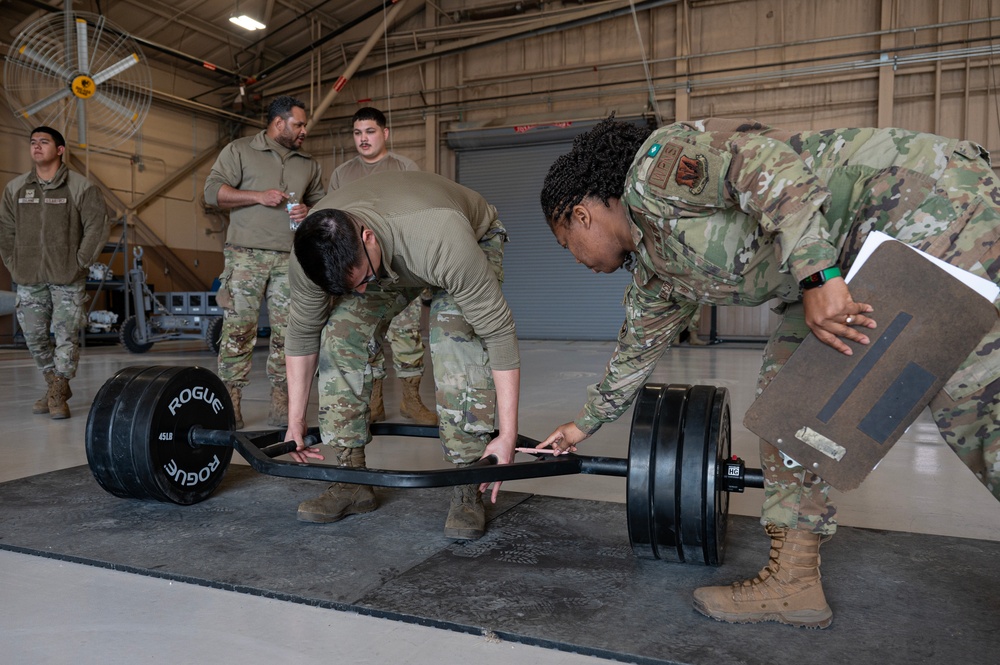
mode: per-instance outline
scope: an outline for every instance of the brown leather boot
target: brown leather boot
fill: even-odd
[[[769,524],[765,527],[771,539],[770,561],[754,579],[723,586],[697,588],[694,593],[694,607],[698,612],[715,619],[732,623],[754,623],[766,621],[775,621],[799,627],[826,628],[832,623],[832,611],[825,598],[821,583],[819,548],[824,536]]]
[[[383,379],[374,379],[372,392],[369,405],[370,407],[370,423],[385,421],[385,414],[383,398]]]
[[[477,485],[455,486],[444,530],[444,537],[461,540],[474,540],[483,536],[485,531],[485,508]]]
[[[276,427],[287,427],[288,421],[288,396],[287,385],[272,385],[271,390],[271,399],[267,424]]]
[[[71,417],[70,411],[67,402],[71,395],[67,378],[59,375],[54,374],[48,397],[48,407],[49,413],[52,419],[66,419]]]
[[[422,425],[438,425],[438,420],[437,415],[425,407],[420,398],[419,389],[421,379],[420,375],[415,377],[409,377],[400,379],[402,383],[403,397],[400,409],[401,413]]]
[[[55,375],[54,371],[49,370],[42,373],[47,385],[47,389],[45,394],[33,404],[32,413],[37,415],[44,414],[49,414],[49,399],[52,393],[52,386]]]
[[[349,515],[374,511],[377,507],[377,501],[371,486],[342,483],[334,483],[318,497],[304,501],[298,505],[297,520],[315,523],[329,523],[338,521]],[[365,447],[348,448],[340,446],[333,446],[339,465],[354,468],[365,468]]]
[[[239,430],[244,427],[244,423],[241,411],[241,400],[242,388],[231,383],[227,382],[225,384],[229,393],[233,407],[235,419],[235,429]]]

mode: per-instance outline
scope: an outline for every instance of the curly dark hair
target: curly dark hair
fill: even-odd
[[[549,225],[553,230],[558,226],[568,224],[572,208],[588,197],[596,197],[606,204],[610,198],[619,198],[623,195],[626,176],[637,152],[651,133],[651,129],[626,122],[616,121],[613,114],[588,131],[576,137],[571,151],[559,157],[551,166],[545,179],[540,199],[543,213]]]
[[[355,285],[349,283],[349,272],[365,261],[361,248],[361,237],[360,224],[344,211],[332,209],[322,209],[312,213],[305,218],[295,232],[293,243],[296,257],[307,277],[330,295],[340,297],[354,290]]]
[[[271,124],[275,118],[281,118],[286,121],[292,114],[292,109],[297,107],[305,111],[306,109],[304,103],[297,99],[287,95],[283,95],[275,98],[270,103],[267,110],[267,125]]]

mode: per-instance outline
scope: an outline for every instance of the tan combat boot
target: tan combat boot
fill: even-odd
[[[241,412],[241,397],[242,391],[241,387],[230,383],[226,382],[226,386],[232,402],[235,420],[235,429],[239,430],[244,427],[244,423]]]
[[[765,527],[771,539],[770,561],[754,579],[734,583],[729,586],[703,587],[694,591],[694,608],[699,612],[717,620],[733,623],[754,623],[766,621],[776,621],[799,627],[826,628],[832,623],[832,611],[826,601],[821,583],[819,547],[823,539],[821,535],[769,524]]]
[[[706,340],[702,339],[695,330],[689,330],[688,343],[693,346],[705,346],[710,343]]]
[[[383,398],[383,379],[374,379],[372,392],[370,400],[370,422],[374,423],[385,420],[385,414]]]
[[[425,407],[421,401],[419,391],[421,376],[401,378],[402,385],[403,397],[400,409],[401,413],[422,425],[438,425],[438,420],[437,415]]]
[[[45,394],[33,404],[32,413],[37,415],[44,414],[49,414],[49,399],[52,393],[52,386],[55,376],[55,372],[50,370],[42,373],[47,385],[47,389]]]
[[[298,505],[297,519],[300,521],[318,523],[329,523],[338,521],[349,515],[370,512],[377,508],[376,498],[371,486],[342,483],[337,482],[331,485],[318,497],[304,501]],[[351,448],[333,446],[339,465],[354,468],[365,468],[365,450],[363,446]]]
[[[454,487],[453,494],[444,530],[445,537],[460,540],[474,540],[482,537],[485,531],[485,508],[477,485],[463,485]]]
[[[67,402],[71,395],[67,378],[59,375],[54,375],[48,396],[48,407],[49,413],[52,419],[66,419],[71,417],[70,411]]]
[[[271,390],[271,398],[267,423],[268,425],[276,427],[287,427],[288,421],[288,397],[287,384],[283,385],[272,385]]]

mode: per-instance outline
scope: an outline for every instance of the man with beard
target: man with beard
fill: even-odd
[[[267,423],[273,426],[287,425],[287,382],[285,369],[284,336],[289,306],[288,263],[294,229],[324,195],[320,165],[300,148],[306,136],[307,116],[302,102],[289,96],[280,96],[268,106],[266,129],[253,136],[237,139],[222,149],[205,183],[205,202],[231,211],[224,253],[225,263],[216,300],[224,311],[217,372],[226,384],[233,402],[238,430],[244,426],[240,405],[242,390],[248,383],[262,300],[267,297],[269,326],[271,330],[267,372],[271,387],[271,403]]]

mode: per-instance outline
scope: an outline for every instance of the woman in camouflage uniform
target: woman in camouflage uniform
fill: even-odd
[[[589,389],[588,401],[575,421],[562,425],[539,445],[570,452],[602,425],[621,417],[661,356],[702,304],[756,306],[777,298],[784,318],[767,345],[758,385],[760,392],[810,332],[841,353],[852,354],[845,340],[868,345],[867,330],[877,327],[870,305],[853,301],[843,278],[868,234],[874,229],[995,282],[1000,264],[993,241],[1000,229],[1000,194],[985,151],[974,143],[898,129],[847,129],[795,132],[728,120],[678,123],[653,131],[608,119],[583,136],[551,166],[541,197],[544,214],[559,243],[595,272],[612,272],[624,266],[635,275],[625,295],[626,321],[603,380]],[[771,538],[770,562],[755,578],[726,587],[704,587],[695,592],[695,609],[716,619],[741,623],[773,620],[799,626],[827,627],[833,619],[819,580],[819,543],[837,529],[827,483],[801,466],[786,467],[779,449],[761,440],[761,460],[766,482],[762,522]],[[999,354],[1000,325],[995,327],[931,403],[932,414],[945,441],[988,488],[1000,499]]]

